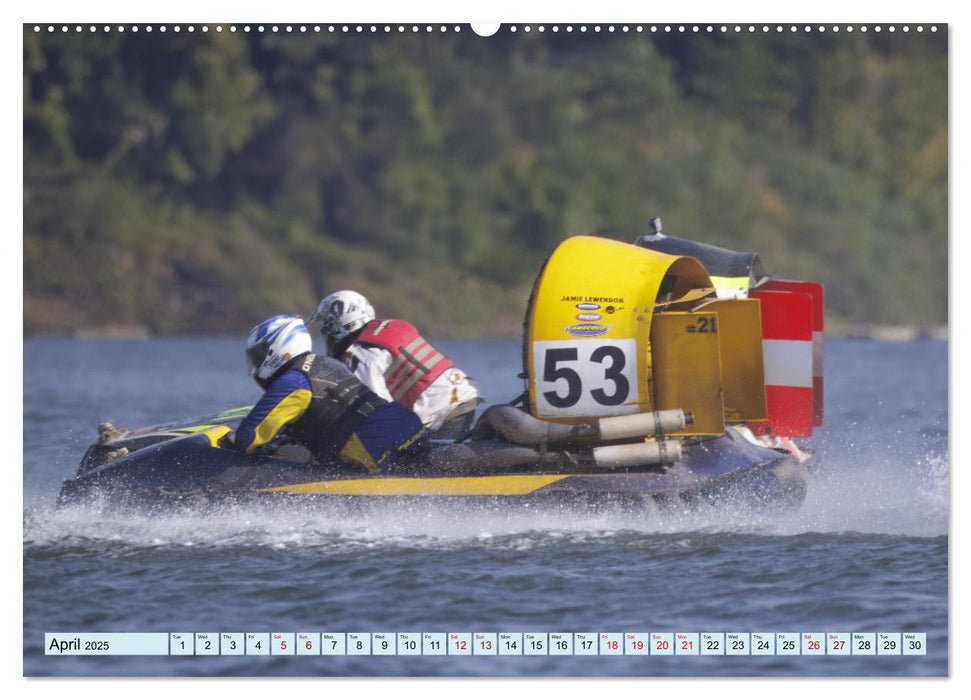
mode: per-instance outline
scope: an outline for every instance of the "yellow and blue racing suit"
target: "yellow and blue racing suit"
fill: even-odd
[[[400,464],[415,460],[428,450],[428,437],[417,415],[397,403],[386,401],[367,388],[338,360],[308,353],[292,361],[286,370],[272,379],[261,398],[236,430],[235,445],[239,451],[250,454],[269,442],[286,426],[291,437],[308,448],[319,462],[336,462],[361,467],[373,473],[392,470]]]

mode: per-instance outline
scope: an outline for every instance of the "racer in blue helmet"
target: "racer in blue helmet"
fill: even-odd
[[[285,428],[290,438],[307,447],[319,461],[363,468],[370,472],[385,472],[415,461],[429,449],[428,439],[419,417],[400,404],[384,400],[360,382],[343,363],[335,359],[313,354],[311,337],[302,320],[294,316],[279,315],[263,321],[252,330],[246,342],[246,355],[251,374],[265,393],[236,430],[234,447],[241,452],[251,454],[273,440]]]

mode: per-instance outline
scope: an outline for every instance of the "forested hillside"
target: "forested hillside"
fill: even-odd
[[[243,333],[264,317],[277,312],[308,313],[327,292],[352,287],[370,296],[380,314],[407,316],[432,336],[517,334],[532,279],[553,246],[570,235],[593,234],[632,242],[659,215],[667,232],[737,249],[758,250],[772,272],[824,282],[832,327],[866,323],[935,325],[947,323],[948,87],[947,31],[783,33],[509,32],[483,39],[470,31],[379,33],[180,31],[36,32],[24,27],[24,333],[68,333],[109,324],[143,325],[153,333]]]

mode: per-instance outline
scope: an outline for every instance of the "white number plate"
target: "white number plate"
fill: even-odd
[[[638,412],[638,376],[636,339],[598,339],[534,341],[532,347],[534,366],[534,393],[538,417],[576,417],[624,414]]]

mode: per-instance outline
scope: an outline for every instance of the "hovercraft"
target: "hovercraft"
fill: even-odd
[[[88,448],[74,478],[63,482],[58,504],[108,497],[128,503],[203,503],[220,500],[306,498],[329,501],[446,498],[527,502],[688,504],[722,502],[795,507],[805,499],[807,455],[791,439],[808,436],[822,420],[822,285],[778,280],[764,275],[757,254],[734,252],[664,235],[656,218],[651,233],[630,244],[586,235],[565,240],[550,255],[537,276],[525,313],[523,340],[523,394],[515,403],[487,408],[468,437],[458,442],[437,441],[422,462],[375,475],[313,461],[304,447],[281,440],[250,456],[221,446],[220,438],[236,428],[249,406],[215,415],[129,431],[102,423],[99,440]]]

